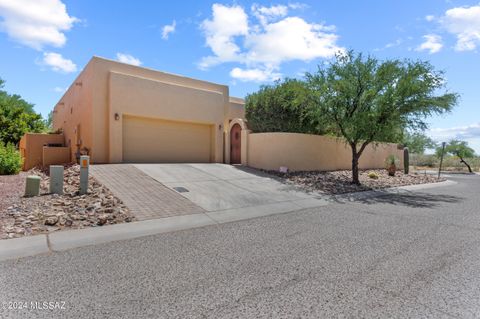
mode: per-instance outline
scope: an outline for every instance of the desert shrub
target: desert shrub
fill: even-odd
[[[440,159],[435,155],[415,154],[411,154],[410,165],[421,167],[439,168]],[[442,167],[443,170],[465,170],[465,165],[461,163],[458,157],[449,155],[445,155],[443,160]],[[480,157],[475,157],[468,160],[473,170],[478,171],[480,170]]]
[[[3,142],[0,142],[0,175],[9,175],[16,174],[21,170],[22,160],[20,154],[13,144],[10,143],[5,145]]]
[[[438,166],[439,160],[435,155],[415,154],[411,154],[410,159],[410,164],[414,166],[426,167],[430,167],[432,168]]]
[[[368,177],[372,179],[378,179],[379,177],[379,175],[375,172],[371,171],[373,172],[369,172],[368,175]]]
[[[386,158],[385,163],[385,165],[387,168],[392,165],[398,166],[399,165],[399,161],[398,157],[392,154],[391,154]]]
[[[459,158],[455,156],[445,156],[442,165],[443,169],[448,170],[464,170],[466,169],[465,165],[461,163]],[[468,160],[468,161],[474,171],[479,171],[480,167],[480,157],[475,157]],[[438,164],[435,166],[438,167]]]

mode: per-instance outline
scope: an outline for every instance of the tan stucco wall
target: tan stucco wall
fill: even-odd
[[[229,108],[228,86],[221,85],[125,64],[94,57],[95,79],[97,89],[94,93],[94,127],[96,132],[110,124],[110,130],[104,134],[95,135],[94,144],[94,149],[102,153],[96,161],[120,162],[122,134],[119,134],[122,126],[121,119],[124,114],[135,116],[146,116],[159,119],[193,122],[212,125],[220,128],[214,137],[215,161],[222,162],[223,140],[221,127]],[[119,113],[120,121],[113,121],[115,113]],[[108,107],[96,107],[104,104]]]
[[[144,78],[135,77],[114,72],[110,72],[110,117],[113,118],[115,113],[127,115],[146,117],[165,120],[187,122],[210,125],[218,128],[214,131],[212,147],[214,151],[213,162],[223,162],[223,138],[221,126],[224,119],[224,96],[218,92],[182,86]],[[122,117],[117,121],[111,121],[110,128],[110,157],[109,161],[113,163],[122,161]],[[171,131],[171,138],[174,139],[175,131]]]
[[[351,148],[340,139],[325,136],[291,133],[255,133],[247,135],[247,165],[252,167],[270,170],[278,170],[280,166],[286,166],[292,171],[332,170],[351,169]],[[388,155],[393,154],[397,156],[400,162],[400,167],[402,167],[403,157],[403,151],[398,149],[396,144],[381,143],[376,145],[370,144],[364,151],[359,161],[359,165],[360,169],[384,168],[386,159]]]
[[[43,167],[47,167],[51,165],[65,164],[70,162],[71,157],[70,151],[70,147],[48,147],[44,146],[43,149],[43,158],[42,163]]]
[[[28,170],[38,165],[42,165],[43,153],[43,148],[45,144],[64,144],[64,135],[60,134],[52,134],[30,133],[26,133],[21,139],[19,145],[20,152],[22,156],[23,160],[23,170]]]
[[[245,117],[245,101],[242,99],[234,97],[230,97],[229,100],[229,111],[227,117],[228,120],[232,120],[236,118],[239,118],[244,119]]]
[[[65,145],[70,147],[72,161],[76,158],[75,153],[82,148],[87,148],[91,156],[95,157],[95,154],[92,154],[93,148],[93,138],[94,134],[92,121],[93,117],[92,90],[93,92],[93,70],[88,64],[71,85],[59,101],[54,108],[53,119],[53,127],[54,131],[61,129],[65,137]]]
[[[92,163],[122,162],[123,153],[122,140],[123,116],[136,116],[162,120],[179,121],[210,125],[212,126],[213,150],[212,162],[224,162],[224,127],[230,117],[244,116],[242,99],[235,99],[231,103],[227,86],[121,63],[97,57],[93,57],[75,82],[82,82],[83,86],[77,87],[73,84],[60,101],[65,106],[57,105],[57,111],[54,115],[54,128],[64,128],[66,140],[71,140],[73,153],[75,149],[72,133],[80,123],[82,138],[82,147],[89,147]],[[73,104],[73,113],[83,114],[77,117],[71,117],[68,113]],[[85,114],[79,112],[76,108],[81,108]],[[118,121],[113,118],[118,114]],[[89,128],[86,134],[84,127]]]

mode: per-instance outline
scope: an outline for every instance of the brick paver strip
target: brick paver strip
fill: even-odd
[[[206,211],[186,198],[152,178],[132,165],[124,164],[119,165],[111,164],[105,165],[92,165],[90,168],[92,174],[97,180],[108,188],[119,198],[124,202],[135,215],[138,220],[142,220],[192,214],[201,213]]]

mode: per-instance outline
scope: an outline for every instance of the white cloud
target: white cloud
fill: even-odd
[[[277,65],[285,61],[296,60],[309,61],[316,58],[329,58],[342,49],[336,45],[338,38],[337,34],[325,32],[325,26],[318,24],[310,24],[298,17],[288,17],[274,23],[267,24],[262,32],[250,34],[245,41],[245,45],[248,50],[247,57],[250,62],[257,62]]]
[[[448,128],[434,128],[429,130],[428,133],[433,139],[440,141],[447,141],[451,139],[463,139],[461,140],[469,139],[480,138],[480,123],[470,124],[472,125],[454,127]]]
[[[231,77],[239,80],[244,82],[251,81],[258,82],[262,82],[276,80],[281,78],[281,74],[277,73],[270,69],[243,69],[236,67],[231,70],[230,75]]]
[[[405,41],[403,38],[399,38],[397,39],[393,42],[387,43],[384,47],[378,48],[374,48],[373,51],[378,52],[378,51],[382,51],[388,49],[389,49],[400,46],[401,45],[405,42],[413,39],[411,38],[413,37],[407,37]]]
[[[403,40],[402,39],[398,39],[394,42],[388,43],[385,45],[385,48],[390,48],[398,46],[402,44]]]
[[[430,129],[427,133],[431,138],[438,142],[448,142],[449,140],[456,139],[467,141],[470,147],[471,147],[475,150],[477,154],[480,154],[480,122],[470,125],[446,128],[436,128]]]
[[[468,7],[458,7],[447,10],[444,15],[440,20],[441,24],[445,27],[447,31],[455,35],[457,38],[455,49],[459,51],[465,51],[474,50],[480,43],[480,3],[479,5]]]
[[[267,7],[256,5],[252,5],[250,22],[258,22],[249,24],[249,17],[243,8],[237,5],[229,6],[214,4],[212,8],[212,17],[203,21],[201,27],[206,39],[206,45],[212,50],[213,55],[202,58],[199,66],[203,69],[219,64],[229,62],[239,63],[246,66],[246,68],[235,67],[230,73],[231,76],[241,80],[264,81],[275,79],[282,63],[295,60],[310,61],[319,58],[329,58],[344,49],[337,45],[338,35],[334,33],[335,27],[322,24],[309,23],[300,17],[288,16],[289,9],[299,8],[299,4],[288,6],[278,5]]]
[[[230,62],[239,60],[240,47],[235,42],[235,37],[247,35],[249,30],[248,23],[248,17],[242,7],[235,5],[230,7],[215,3],[212,7],[212,19],[207,19],[202,22],[201,26],[206,38],[206,43],[215,55],[203,58],[200,64],[200,68],[206,68],[210,66],[224,62]]]
[[[64,32],[70,30],[75,22],[80,21],[76,18],[71,16],[67,13],[66,6],[59,0],[0,0],[0,15],[3,19],[0,23],[0,30],[6,32],[9,37],[22,44],[26,45],[35,49],[40,50],[46,45],[51,45],[55,47],[62,47],[66,42],[66,37]]]
[[[171,23],[173,24],[163,26],[162,31],[162,39],[167,40],[169,38],[169,34],[172,33],[174,33],[176,28],[176,22],[175,20]]]
[[[433,21],[435,18],[433,15],[427,15],[426,17],[425,15],[425,20],[429,22]]]
[[[67,59],[64,58],[61,54],[52,52],[44,52],[43,55],[43,59],[41,63],[44,65],[48,66],[53,70],[59,72],[70,73],[75,72],[77,71],[77,67],[71,60]]]
[[[296,2],[298,3],[289,3],[288,6],[290,9],[305,9],[309,7],[307,4]]]
[[[424,51],[426,50],[431,54],[439,52],[441,50],[443,46],[442,42],[442,38],[438,35],[432,34],[428,34],[422,37],[426,40],[422,44],[416,48],[416,51]]]
[[[64,93],[66,90],[66,88],[60,87],[56,87],[52,90],[55,92],[60,93]]]
[[[262,25],[264,25],[268,22],[277,18],[286,16],[288,12],[288,7],[284,5],[273,5],[269,7],[261,6],[257,4],[253,4],[251,8],[251,10],[254,16],[259,20]]]
[[[139,66],[143,63],[137,58],[136,58],[129,54],[121,53],[117,53],[116,56],[117,60],[120,62],[137,66]]]

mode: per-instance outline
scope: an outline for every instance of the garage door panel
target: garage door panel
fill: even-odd
[[[137,117],[125,116],[123,119],[123,161],[134,163],[179,163],[183,162],[194,163],[206,163],[210,162],[212,140],[211,142],[212,126],[208,125],[192,123],[170,121]]]

